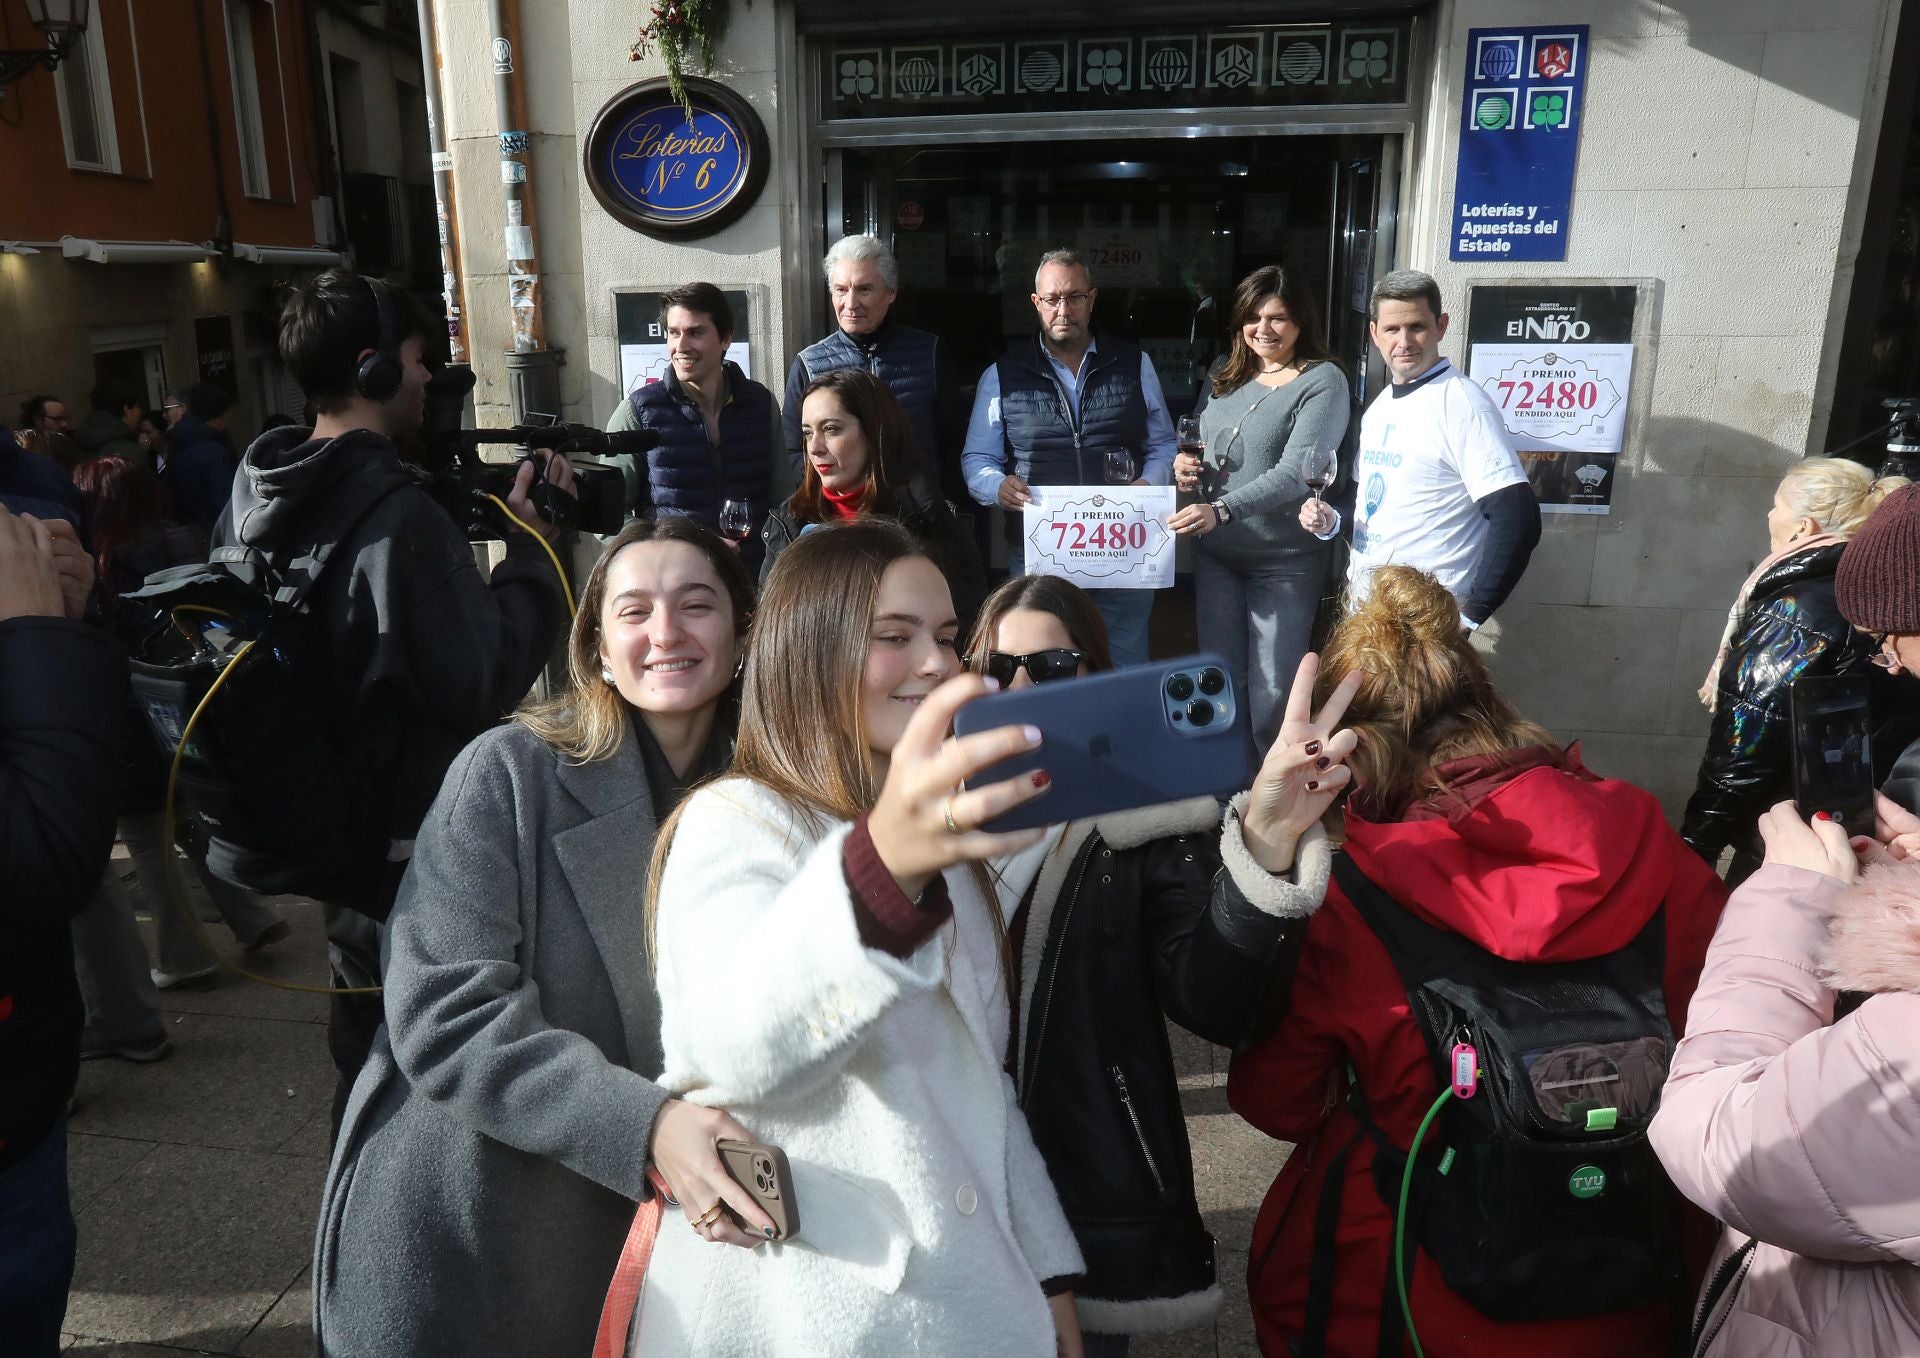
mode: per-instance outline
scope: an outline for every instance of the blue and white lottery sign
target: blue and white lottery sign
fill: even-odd
[[[1590,48],[1587,25],[1469,29],[1450,257],[1454,261],[1556,261],[1566,259],[1566,237]]]

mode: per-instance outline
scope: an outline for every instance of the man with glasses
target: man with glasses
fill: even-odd
[[[1020,516],[1033,486],[1102,484],[1107,450],[1118,448],[1131,453],[1138,485],[1170,485],[1176,441],[1164,394],[1149,358],[1138,346],[1093,329],[1091,319],[1098,295],[1088,263],[1072,250],[1053,250],[1041,257],[1031,298],[1041,326],[1033,343],[1017,342],[981,377],[961,459],[969,492],[981,505],[997,505],[1008,514],[1008,570],[1014,576],[1025,572]],[[1145,663],[1153,593],[1149,590],[1089,590],[1107,623],[1115,665]]]

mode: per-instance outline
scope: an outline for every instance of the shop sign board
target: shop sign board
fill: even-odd
[[[622,392],[629,395],[641,386],[665,379],[669,364],[668,348],[660,314],[663,292],[617,292],[614,297]],[[752,377],[749,349],[750,301],[745,290],[722,290],[734,314],[735,333],[725,357],[737,365],[745,376]]]
[[[1470,292],[1468,326],[1468,373],[1495,401],[1516,444],[1543,513],[1606,515],[1610,512],[1617,465],[1623,451],[1635,350],[1633,335],[1638,289],[1633,285],[1475,285]]]
[[[1172,486],[1039,486],[1029,487],[1033,500],[1022,510],[1026,573],[1059,575],[1084,588],[1164,589],[1174,583],[1175,542],[1167,524],[1175,508],[1175,492]]]
[[[770,151],[764,124],[746,101],[715,81],[689,77],[685,82],[693,114],[671,97],[664,78],[640,82],[615,95],[597,114],[585,139],[584,172],[593,194],[608,213],[637,232],[675,238],[704,236],[723,228],[754,203],[766,181]]]
[[[1522,28],[1476,28],[1468,31],[1450,256],[1453,261],[1506,262],[1563,260],[1581,122],[1584,118],[1584,89],[1590,49],[1587,25]]]

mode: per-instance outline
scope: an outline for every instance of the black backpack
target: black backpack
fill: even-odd
[[[132,678],[136,701],[170,764],[192,722],[192,739],[180,753],[174,807],[178,836],[202,854],[208,870],[229,883],[262,894],[289,893],[360,906],[389,888],[403,865],[392,865],[379,790],[360,743],[352,739],[333,689],[328,638],[307,603],[344,531],[334,542],[282,565],[246,547],[217,549],[210,563],[158,571],[128,597],[154,610],[154,625],[132,647]]]
[[[1664,997],[1664,907],[1625,948],[1569,963],[1519,963],[1493,955],[1459,934],[1431,926],[1401,906],[1340,853],[1333,872],[1343,891],[1392,958],[1444,1092],[1430,1112],[1407,1184],[1408,1150],[1391,1145],[1367,1114],[1364,1093],[1353,1081],[1349,1101],[1375,1145],[1374,1184],[1395,1218],[1403,1268],[1411,1275],[1414,1240],[1433,1258],[1447,1286],[1492,1320],[1510,1322],[1567,1319],[1636,1309],[1666,1300],[1684,1302],[1684,1269],[1676,1237],[1676,1199],[1645,1134],[1657,1107],[1675,1044]],[[1404,1318],[1391,1263],[1382,1308],[1381,1354],[1400,1354]],[[1331,1285],[1330,1259],[1315,1258],[1309,1304],[1310,1330],[1317,1299],[1322,1334]],[[1476,1053],[1477,1087],[1470,1097],[1452,1096],[1461,1046]],[[1339,1209],[1321,1203],[1326,1240],[1316,1224],[1316,1256],[1328,1252]],[[1344,1151],[1329,1172],[1329,1184],[1344,1178]]]

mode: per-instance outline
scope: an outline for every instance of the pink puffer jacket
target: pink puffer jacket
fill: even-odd
[[[1865,1358],[1920,1354],[1920,987],[1920,863],[1870,868],[1855,887],[1807,870],[1769,864],[1734,893],[1714,939],[1650,1136],[1678,1189],[1726,1225],[1704,1292],[1700,1354],[1721,1358]],[[1872,992],[1856,1012],[1833,1022],[1836,990]]]

